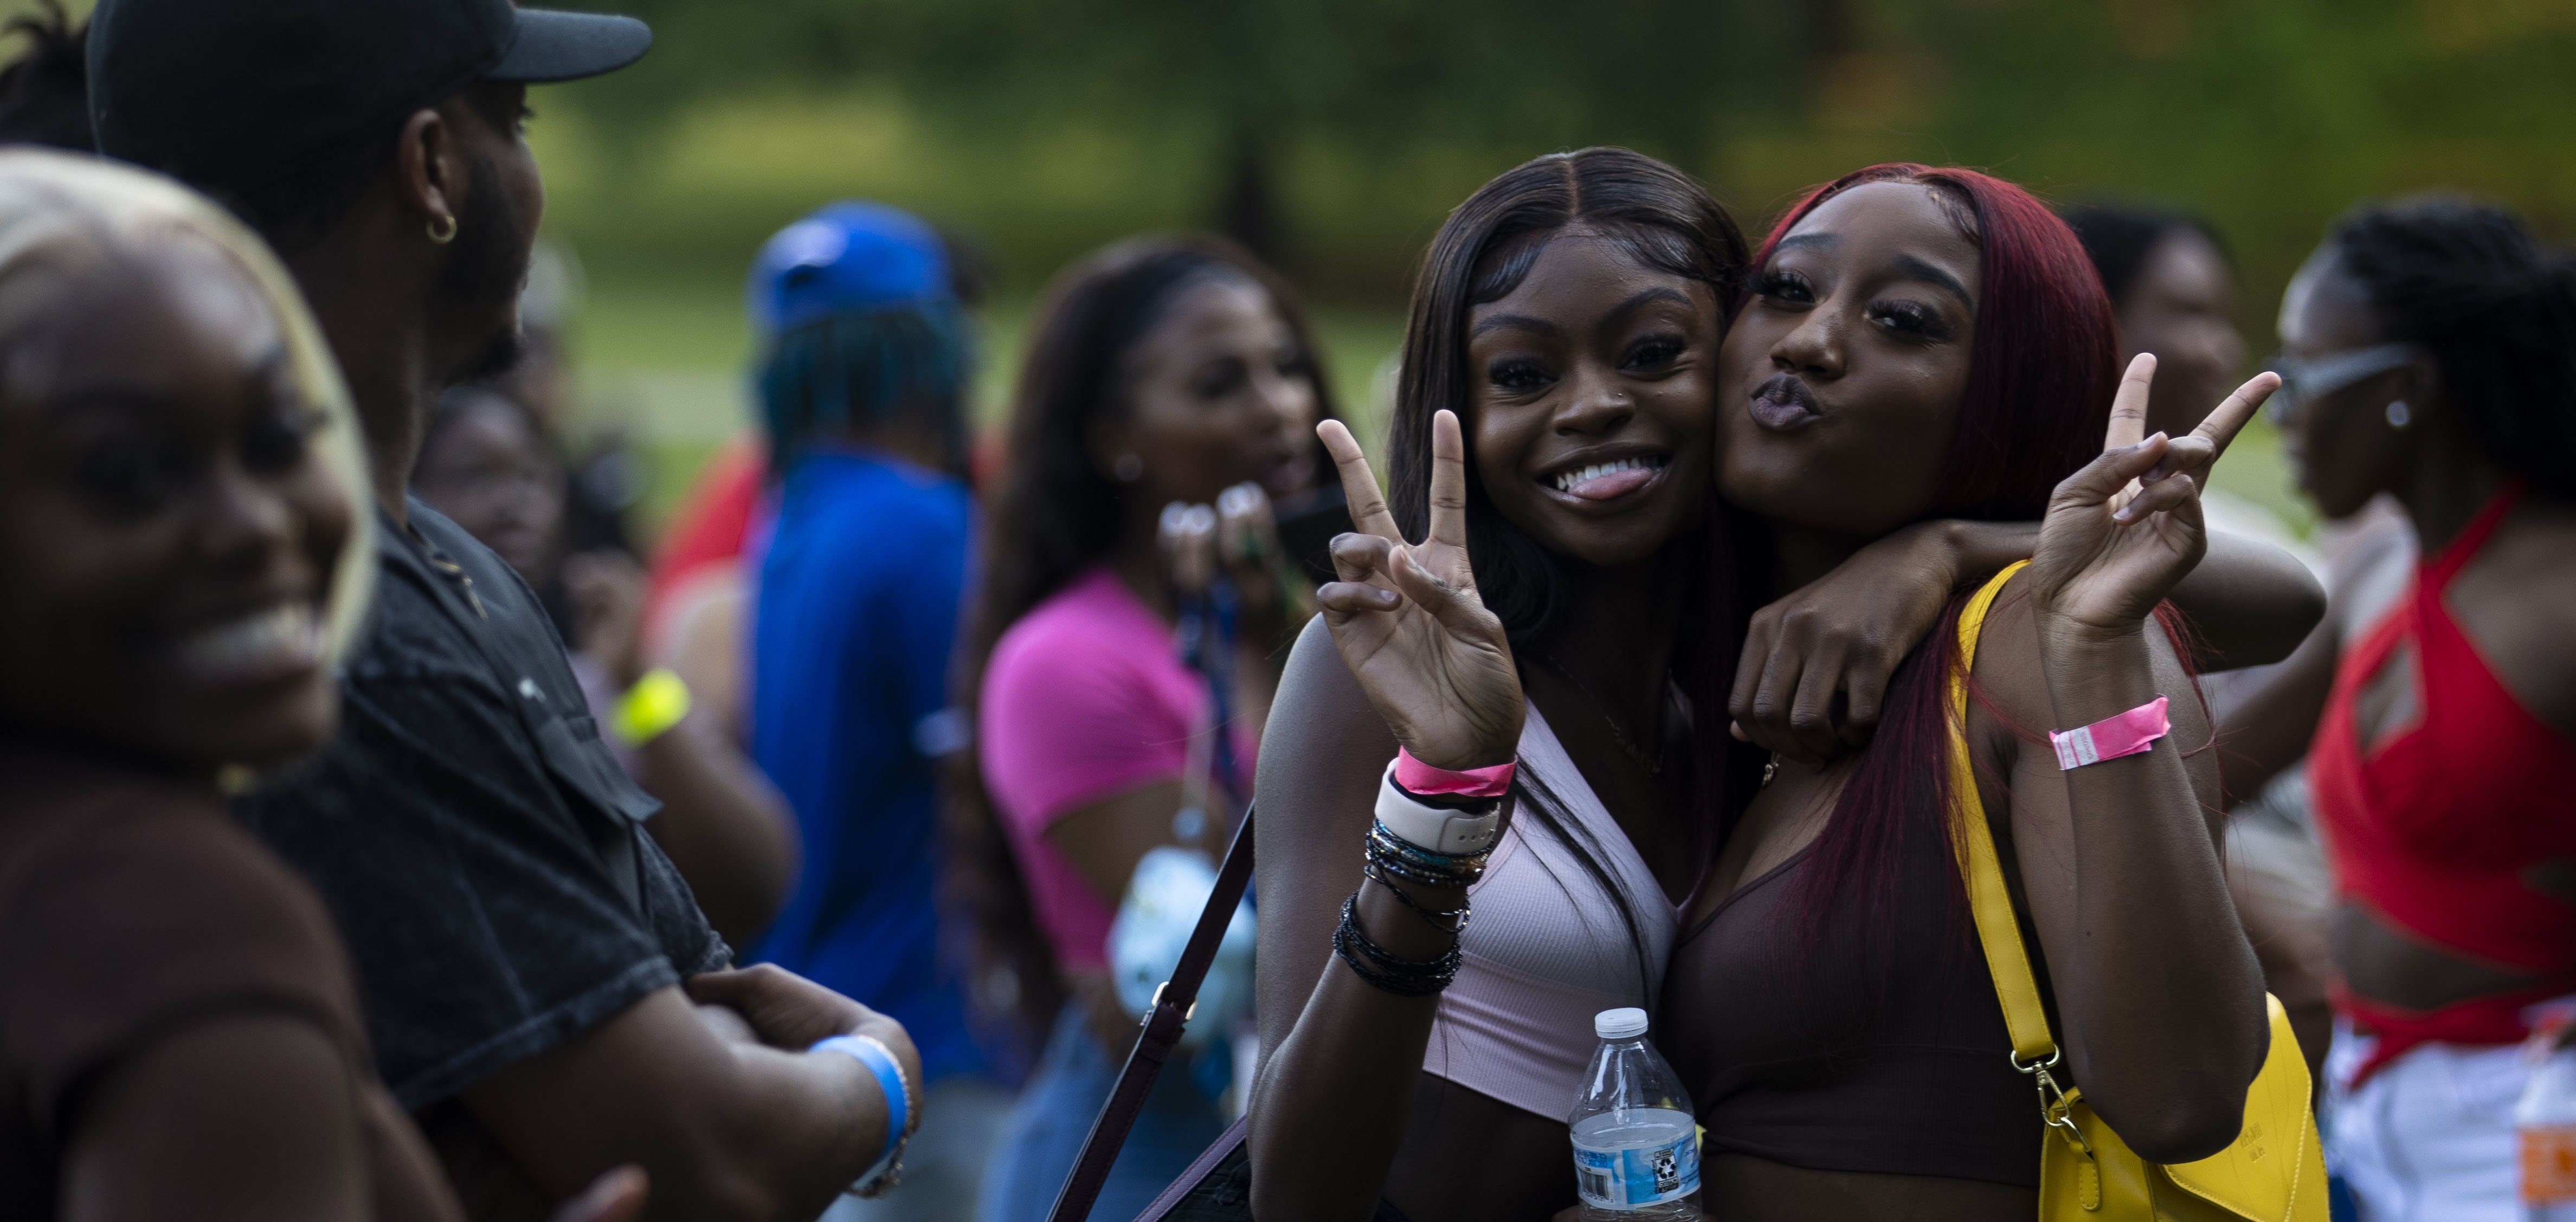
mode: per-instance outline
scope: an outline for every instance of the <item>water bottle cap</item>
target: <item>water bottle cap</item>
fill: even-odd
[[[1594,1023],[1596,1035],[1604,1040],[1626,1040],[1643,1036],[1650,1029],[1647,1012],[1640,1008],[1628,1007],[1602,1011],[1597,1014]]]

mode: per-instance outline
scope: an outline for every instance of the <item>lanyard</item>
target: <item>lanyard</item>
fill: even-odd
[[[1176,643],[1182,662],[1200,674],[1208,690],[1209,730],[1204,747],[1194,734],[1184,778],[1184,802],[1174,821],[1174,833],[1185,842],[1197,842],[1204,836],[1211,777],[1221,780],[1226,792],[1224,811],[1229,827],[1233,821],[1232,791],[1241,781],[1231,726],[1230,670],[1240,597],[1230,579],[1218,572],[1204,593],[1184,593],[1179,600]]]

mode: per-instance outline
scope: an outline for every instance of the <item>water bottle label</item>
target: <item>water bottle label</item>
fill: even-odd
[[[1671,1201],[1699,1192],[1701,1179],[1696,1134],[1686,1133],[1670,1142],[1643,1147],[1593,1148],[1577,1145],[1574,1150],[1580,1196],[1587,1205],[1612,1209],[1632,1209]]]
[[[2528,1126],[2519,1130],[2522,1199],[2531,1205],[2576,1202],[2576,1126]]]

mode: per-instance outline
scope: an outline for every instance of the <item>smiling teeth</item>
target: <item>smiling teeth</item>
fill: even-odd
[[[1553,477],[1554,488],[1563,493],[1591,480],[1630,469],[1660,470],[1665,461],[1660,455],[1622,459],[1559,473]]]
[[[322,650],[321,628],[310,606],[285,604],[191,634],[178,643],[177,656],[183,668],[200,676],[221,677],[282,669],[319,660]]]

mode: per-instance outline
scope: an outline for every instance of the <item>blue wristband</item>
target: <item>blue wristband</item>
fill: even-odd
[[[910,1105],[909,1093],[896,1060],[881,1042],[867,1036],[841,1035],[820,1040],[809,1048],[809,1053],[833,1051],[849,1055],[868,1069],[878,1082],[887,1104],[888,1128],[884,1146],[877,1160],[861,1178],[863,1183],[877,1175],[899,1150],[906,1136]]]

